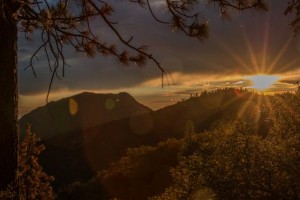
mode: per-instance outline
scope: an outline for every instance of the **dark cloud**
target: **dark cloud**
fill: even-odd
[[[222,75],[227,75],[237,74],[241,75],[255,73],[254,68],[263,68],[264,59],[266,69],[273,64],[272,73],[279,73],[299,69],[300,60],[298,59],[300,50],[300,41],[298,37],[293,37],[288,25],[291,19],[282,15],[287,2],[276,0],[270,2],[270,12],[249,11],[241,12],[233,12],[231,20],[222,20],[218,13],[218,9],[213,7],[200,7],[209,21],[210,29],[210,38],[202,42],[188,37],[181,33],[172,32],[169,27],[155,22],[149,13],[135,5],[122,1],[114,1],[116,13],[110,18],[114,21],[119,21],[117,27],[127,39],[133,36],[133,43],[137,45],[147,44],[153,54],[170,73],[179,72],[183,74]],[[110,89],[126,88],[138,86],[144,82],[160,76],[160,71],[151,61],[144,69],[134,66],[122,66],[112,58],[97,57],[93,59],[88,59],[81,55],[74,53],[74,49],[66,48],[65,53],[67,59],[72,67],[66,69],[66,77],[61,80],[56,79],[53,86],[53,91],[61,89],[77,90]],[[40,61],[36,63],[37,78],[33,78],[32,71],[23,69],[28,65],[28,59],[38,46],[39,37],[36,33],[30,43],[20,36],[19,42],[20,90],[21,94],[28,94],[41,93],[47,91],[50,79],[51,73],[45,60],[45,55],[40,55]],[[104,26],[98,26],[95,25],[96,32],[110,43],[118,42],[117,38]],[[165,17],[163,5],[155,10],[161,17]]]

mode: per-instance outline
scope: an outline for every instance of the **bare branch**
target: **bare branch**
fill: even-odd
[[[114,13],[114,9],[112,5],[109,1],[99,0],[76,0],[72,1],[66,0],[60,0],[55,3],[49,0],[22,0],[18,6],[14,14],[19,23],[19,30],[24,32],[26,38],[30,39],[31,32],[40,31],[42,43],[33,54],[26,69],[30,67],[35,75],[34,66],[33,58],[38,58],[38,55],[44,51],[47,59],[49,69],[52,74],[49,85],[47,97],[47,102],[55,76],[60,79],[59,67],[63,78],[65,75],[66,59],[64,55],[64,47],[68,45],[75,49],[76,52],[85,53],[88,57],[93,57],[99,54],[103,56],[113,56],[121,63],[127,65],[134,62],[140,66],[144,66],[147,60],[152,61],[161,72],[163,77],[168,74],[155,57],[146,51],[145,45],[137,46],[132,44],[133,36],[126,40],[122,33],[118,30],[117,23],[110,20],[110,16]],[[132,3],[137,3],[148,11],[155,21],[169,26],[174,30],[179,30],[188,36],[202,40],[208,37],[208,27],[207,20],[199,13],[195,11],[199,2],[198,0],[164,0],[168,12],[163,14],[164,19],[160,19],[157,15],[149,0],[128,0]],[[255,8],[267,9],[263,0],[209,0],[208,3],[216,4],[221,8],[221,13],[225,13],[230,8],[240,10]],[[114,44],[108,45],[107,42],[102,40],[94,31],[90,21],[95,18],[99,18],[102,26],[109,28],[119,41],[120,45],[124,46],[125,50],[118,50],[121,48]],[[164,78],[162,78],[162,86],[164,83]]]

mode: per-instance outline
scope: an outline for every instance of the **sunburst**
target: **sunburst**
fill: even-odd
[[[280,65],[281,72],[289,68],[299,61],[298,57],[292,60],[286,61],[284,60],[284,56],[288,49],[292,41],[292,37],[287,38],[280,49],[275,54],[269,51],[270,29],[270,18],[266,22],[265,27],[260,38],[263,42],[251,41],[248,34],[246,33],[245,29],[241,29],[241,34],[244,38],[246,48],[246,52],[239,51],[234,51],[232,45],[226,44],[226,42],[218,38],[217,37],[218,41],[223,48],[228,54],[237,64],[241,69],[237,71],[244,71],[242,78],[247,80],[251,82],[250,88],[252,88],[260,92],[268,92],[273,90],[276,86],[275,84],[281,82],[279,81],[285,77],[282,75],[278,74],[278,66]],[[247,101],[240,107],[239,112],[237,117],[238,119],[246,117],[248,109],[257,109],[254,121],[258,129],[259,126],[262,112],[261,108],[269,108],[269,115],[274,115],[272,108],[271,97],[254,93],[249,95]],[[255,48],[254,44],[260,44],[260,45]]]
[[[264,91],[271,88],[280,78],[280,76],[278,75],[274,75],[260,74],[256,74],[258,75],[248,76],[244,77],[252,82],[252,88],[253,88],[259,91]]]

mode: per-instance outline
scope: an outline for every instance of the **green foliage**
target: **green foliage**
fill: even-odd
[[[44,200],[49,200],[54,199],[54,193],[50,184],[54,179],[52,176],[48,176],[45,172],[43,172],[42,168],[38,162],[38,157],[45,148],[45,146],[39,143],[41,139],[30,131],[30,125],[27,124],[26,129],[26,134],[24,139],[20,142],[19,147],[19,165],[17,174],[18,180],[16,186],[10,186],[4,191],[0,192],[0,199],[14,199],[18,198],[20,200],[33,200],[37,199]]]
[[[300,146],[300,139],[299,96],[292,94],[277,95],[270,103],[269,107],[260,111],[267,113],[264,117],[263,121],[269,121],[263,125],[270,124],[265,130],[268,133],[263,133],[258,132],[256,127],[251,124],[236,120],[223,121],[214,130],[195,135],[188,140],[184,140],[185,143],[178,157],[179,164],[171,170],[173,181],[172,186],[168,187],[163,194],[149,199],[155,200],[188,199],[300,199],[300,178],[299,174],[300,168],[299,154]],[[190,124],[185,131],[190,132]]]

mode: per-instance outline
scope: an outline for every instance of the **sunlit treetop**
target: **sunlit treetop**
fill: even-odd
[[[67,65],[64,55],[64,46],[72,46],[77,52],[81,52],[91,57],[98,55],[115,57],[122,64],[126,65],[133,63],[143,66],[148,59],[153,62],[161,71],[164,76],[165,70],[154,56],[147,51],[147,46],[143,44],[137,46],[132,43],[133,37],[126,38],[119,30],[117,21],[112,21],[111,16],[115,13],[112,1],[98,0],[17,0],[13,1],[4,1],[4,13],[7,19],[18,23],[18,30],[23,33],[28,40],[35,30],[39,34],[42,42],[33,54],[28,64],[27,68],[31,68],[35,76],[34,65],[34,59],[38,59],[39,53],[45,53],[52,75],[49,87],[49,92],[55,75],[58,79],[63,76]],[[263,0],[209,0],[205,1],[193,0],[166,0],[160,1],[165,8],[163,18],[159,18],[158,12],[153,5],[154,0],[128,0],[128,4],[137,4],[144,8],[146,12],[152,16],[157,22],[165,24],[173,30],[181,31],[188,36],[202,40],[208,37],[208,25],[207,20],[197,9],[198,4],[212,4],[219,8],[222,15],[226,16],[228,12],[232,9],[242,10],[252,8],[267,10],[267,7]],[[99,26],[110,29],[119,41],[117,44],[111,44],[107,41],[102,40],[98,32],[96,33],[94,24],[91,24],[96,18],[99,22]]]

